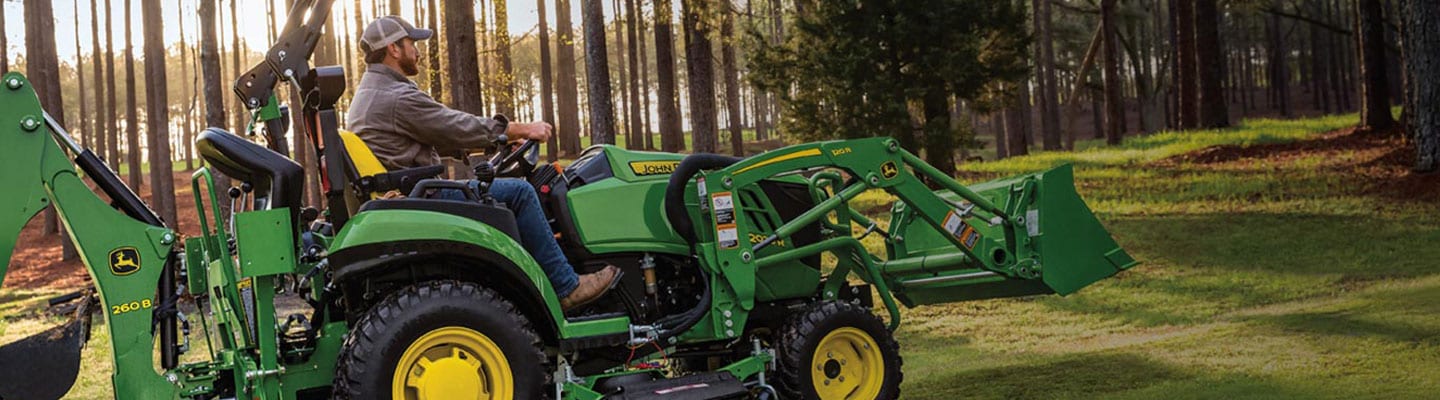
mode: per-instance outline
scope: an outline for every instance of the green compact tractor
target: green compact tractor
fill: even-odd
[[[254,112],[255,140],[210,128],[195,143],[207,164],[192,179],[202,232],[187,238],[156,216],[94,153],[79,146],[42,110],[26,77],[10,72],[0,84],[1,185],[13,191],[0,205],[0,260],[8,260],[21,227],[38,211],[51,205],[59,212],[95,286],[74,298],[72,322],[0,348],[0,399],[60,398],[73,384],[92,309],[103,313],[113,353],[113,388],[117,399],[469,399],[473,398],[638,399],[892,399],[899,396],[902,358],[892,333],[901,323],[899,307],[1051,293],[1065,295],[1134,265],[1074,191],[1070,166],[969,186],[959,184],[886,138],[806,143],[746,158],[631,151],[605,145],[590,147],[565,168],[535,164],[536,144],[498,144],[492,158],[477,161],[482,181],[493,175],[525,178],[536,188],[558,241],[580,273],[613,264],[624,271],[618,284],[594,305],[564,312],[546,275],[519,243],[513,212],[468,185],[436,179],[438,168],[385,171],[360,139],[339,129],[334,104],[346,87],[341,69],[307,65],[331,0],[301,0],[266,61],[237,80],[236,91]],[[324,211],[303,206],[304,171],[285,154],[285,112],[271,93],[281,82],[302,92],[303,134],[320,158]],[[886,225],[850,209],[851,201],[870,189],[895,196]],[[427,198],[436,190],[461,190],[472,202]],[[238,187],[216,187],[212,170],[234,179]],[[861,244],[870,234],[883,256]],[[394,189],[410,194],[404,198],[378,195]]]

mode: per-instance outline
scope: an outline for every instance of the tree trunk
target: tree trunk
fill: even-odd
[[[738,38],[734,36],[734,30],[733,13],[728,4],[722,4],[719,12],[723,13],[720,37],[722,48],[722,70],[725,82],[725,99],[728,112],[728,119],[730,138],[731,154],[738,157],[744,157],[743,135],[739,89],[736,54],[734,43]]]
[[[645,148],[644,132],[641,114],[641,88],[639,83],[640,65],[638,38],[638,25],[640,21],[637,10],[636,0],[625,0],[626,24],[626,30],[628,62],[628,99],[627,103],[629,112],[627,119],[627,148],[634,149]]]
[[[179,47],[181,55],[182,77],[181,81],[182,93],[187,90],[191,93],[184,112],[181,117],[182,131],[180,144],[181,148],[174,151],[179,152],[183,151],[186,164],[186,171],[194,170],[193,157],[191,149],[193,126],[192,116],[195,109],[196,100],[199,96],[195,91],[195,77],[197,72],[191,59],[190,49],[185,34],[184,18],[187,10],[182,6],[177,9],[177,22],[180,33],[180,43]],[[180,222],[176,219],[175,223]]]
[[[552,63],[550,51],[550,40],[549,31],[544,0],[537,0],[537,8],[539,15],[539,41],[541,69],[540,73],[542,120],[553,125],[557,123],[555,119],[553,95],[552,68]],[[552,135],[546,146],[547,161],[554,162],[558,159],[558,135]]]
[[[1440,75],[1440,4],[1430,0],[1404,0],[1404,12],[1400,13],[1406,30],[1403,40],[1405,69],[1409,79],[1408,103],[1411,108],[1408,134],[1415,143],[1417,154],[1414,169],[1419,172],[1430,172],[1440,169],[1440,114],[1433,110],[1440,110],[1440,83],[1433,78]]]
[[[92,79],[95,102],[93,127],[90,135],[95,146],[94,153],[101,156],[105,155],[109,146],[107,135],[104,128],[105,123],[103,112],[105,102],[104,77],[104,65],[108,62],[101,51],[99,36],[99,14],[96,0],[90,0],[90,7],[92,34]],[[0,23],[0,32],[4,31],[3,23]],[[3,63],[3,56],[0,56],[0,63]],[[0,46],[4,46],[4,42],[0,40]]]
[[[127,157],[129,185],[135,192],[140,192],[144,182],[138,126],[138,105],[136,97],[133,45],[131,29],[131,0],[125,0],[125,79],[127,88],[126,93],[126,119]]]
[[[1331,101],[1332,96],[1328,61],[1330,57],[1326,39],[1329,34],[1325,29],[1312,23],[1308,28],[1310,37],[1311,61],[1311,67],[1314,72],[1312,85],[1315,89],[1313,95],[1316,109],[1325,114],[1330,114],[1335,111]],[[1325,20],[1323,2],[1312,5],[1312,11],[1318,20]]]
[[[1275,14],[1271,14],[1267,28],[1270,43],[1268,51],[1269,55],[1270,86],[1275,100],[1275,104],[1283,117],[1290,118],[1293,114],[1290,100],[1289,83],[1288,50],[1285,46],[1283,26],[1280,17]],[[1278,9],[1283,5],[1279,0],[1273,0],[1271,6]]]
[[[483,115],[483,103],[481,99],[476,41],[474,9],[472,2],[461,0],[444,0],[445,14],[445,39],[450,58],[448,71],[450,76],[451,102],[450,106],[458,110],[477,115]]]
[[[633,149],[633,141],[629,140],[634,122],[630,120],[631,110],[634,104],[630,101],[629,66],[628,62],[630,58],[626,34],[627,30],[622,5],[622,0],[614,0],[610,3],[613,30],[616,41],[615,46],[617,50],[615,54],[607,54],[607,62],[616,66],[614,77],[618,83],[618,91],[612,81],[612,103],[616,108],[615,125],[616,143],[618,144],[622,136],[626,139],[624,147],[628,149]]]
[[[639,103],[642,127],[640,131],[643,136],[643,147],[647,150],[655,150],[653,135],[651,128],[650,95],[650,85],[648,56],[646,44],[646,23],[640,1],[633,0],[635,4],[630,5],[636,10],[634,19],[637,31],[637,41],[640,71]]]
[[[592,144],[615,144],[615,122],[606,44],[606,37],[603,10],[603,0],[582,0],[582,12],[585,41],[585,57],[587,85],[587,95],[589,110],[589,125]]]
[[[562,154],[566,157],[576,157],[580,151],[580,123],[578,103],[578,86],[576,72],[576,62],[574,52],[573,26],[571,22],[571,11],[570,0],[556,0],[557,46],[558,79],[556,83],[557,93],[557,117],[558,123],[556,129]]]
[[[173,178],[169,129],[169,108],[167,86],[163,17],[160,3],[155,1],[142,1],[142,9],[146,84],[147,112],[147,132],[150,158],[152,186],[151,201],[152,206],[156,207],[162,219],[172,225],[178,223]]]
[[[675,70],[674,39],[672,33],[673,8],[671,0],[655,0],[655,49],[657,74],[657,111],[660,130],[661,150],[667,152],[678,152],[684,149],[684,139],[682,135],[682,123],[678,103]]]
[[[116,82],[113,31],[113,10],[110,0],[105,0],[105,7],[107,14],[105,33],[106,38],[105,69],[105,90],[106,96],[105,119],[105,133],[107,137],[106,141],[109,145],[106,153],[102,155],[108,163],[112,170],[119,171],[120,159],[120,147],[118,127]]]
[[[943,84],[934,83],[929,85],[922,99],[924,119],[924,125],[925,161],[946,175],[951,177],[955,176],[956,166],[953,157],[956,145],[955,134],[951,128],[948,97]]]
[[[499,60],[500,73],[496,77],[495,101],[497,109],[497,113],[508,116],[513,116],[515,108],[514,72],[511,57],[511,42],[508,27],[508,13],[506,7],[506,0],[492,0],[494,7],[494,19],[496,26],[493,36],[495,41],[495,50]]]
[[[8,46],[8,34],[3,34],[6,32],[6,25],[5,16],[3,10],[3,2],[0,2],[0,75],[8,73],[10,69],[9,63]]]
[[[442,42],[440,37],[434,37],[427,47],[428,59],[428,66],[427,70],[429,75],[428,90],[432,98],[441,101],[444,97],[444,87],[442,80],[442,61],[440,57]],[[433,32],[439,32],[439,7],[436,0],[428,0],[427,7],[429,29]],[[358,39],[365,25],[361,21],[359,7],[356,8],[357,33],[355,37]],[[355,74],[357,78],[361,75],[358,70]],[[443,43],[448,46],[448,42]]]
[[[1167,68],[1170,83],[1166,88],[1165,100],[1166,114],[1166,120],[1165,125],[1167,129],[1175,130],[1180,128],[1179,115],[1179,78],[1180,74],[1179,57],[1179,38],[1177,25],[1178,21],[1177,0],[1170,0],[1167,7],[1166,20],[1169,24],[1163,32],[1169,46],[1165,68]],[[1161,81],[1157,79],[1157,83]]]
[[[238,34],[238,15],[237,0],[231,0],[230,5],[230,23],[232,44],[230,49],[232,57],[232,75],[226,76],[237,76],[242,73],[242,66],[243,52],[241,48],[241,43]],[[247,114],[245,105],[241,104],[236,96],[228,96],[236,99],[236,105],[234,119],[234,131],[239,132],[245,129],[247,123],[246,118]]]
[[[1049,1],[1043,0],[1033,0],[1035,25],[1034,29],[1039,32],[1039,42],[1036,47],[1039,53],[1037,59],[1037,81],[1039,88],[1039,95],[1037,103],[1040,110],[1040,130],[1043,150],[1057,150],[1061,149],[1060,114],[1059,101],[1053,43],[1053,32],[1051,18],[1051,5]]]
[[[717,132],[713,69],[713,53],[708,24],[709,4],[706,0],[682,0],[686,50],[686,62],[688,73],[688,85],[693,149],[694,153],[715,153]]]
[[[1194,6],[1195,52],[1199,93],[1199,109],[1198,120],[1200,128],[1221,128],[1230,126],[1227,104],[1224,96],[1223,81],[1225,74],[1224,63],[1213,61],[1223,59],[1222,45],[1218,28],[1221,22],[1217,10],[1216,0],[1197,0]]]
[[[1184,129],[1192,129],[1197,127],[1199,119],[1198,115],[1197,76],[1198,66],[1196,56],[1194,2],[1187,0],[1172,1],[1172,6],[1176,8],[1176,22],[1175,27],[1177,34],[1176,51],[1177,57],[1178,73],[1175,77],[1175,85],[1178,89],[1178,102],[1179,128]]]
[[[225,90],[220,82],[220,53],[219,26],[216,26],[216,13],[221,0],[200,0],[200,72],[204,76],[200,81],[204,82],[204,119],[209,128],[225,128],[226,121],[230,119],[225,110]],[[215,175],[215,185],[217,193],[230,187],[230,179],[217,171],[212,171]],[[111,75],[111,86],[109,86],[109,114],[114,122],[115,94],[115,76]],[[216,201],[221,217],[230,216],[230,201]],[[105,29],[106,42],[109,47],[109,29]],[[226,222],[216,222],[216,226],[225,226]],[[115,132],[114,125],[111,125],[111,132]],[[109,11],[109,0],[105,0]]]
[[[1119,59],[1117,23],[1115,15],[1116,0],[1101,0],[1101,23],[1103,31],[1103,42],[1104,64],[1102,72],[1104,88],[1105,120],[1105,130],[1104,135],[1108,144],[1114,145],[1120,143],[1123,137],[1123,128],[1124,108],[1120,85],[1122,79],[1119,75]]]
[[[80,107],[79,120],[76,124],[79,128],[76,134],[79,143],[82,148],[87,148],[91,147],[90,138],[94,136],[93,131],[88,124],[89,120],[89,110],[85,93],[86,93],[85,76],[83,70],[83,55],[80,44],[80,26],[78,22],[80,6],[77,0],[72,0],[72,10],[74,10],[77,22],[73,27],[76,63],[75,64],[76,73],[75,77],[77,82],[78,90],[78,102]],[[94,19],[93,12],[90,19]]]
[[[1386,74],[1385,58],[1384,23],[1382,6],[1378,0],[1355,0],[1355,12],[1359,21],[1359,36],[1360,50],[1357,54],[1360,60],[1361,88],[1361,98],[1360,125],[1363,129],[1376,130],[1388,129],[1395,124],[1391,115],[1388,92],[1389,86]]]
[[[199,7],[201,38],[201,69],[205,104],[206,126],[219,128],[224,127],[228,121],[227,110],[222,99],[226,92],[222,87],[221,76],[221,57],[219,49],[216,21],[216,15],[217,3],[221,0],[201,0]]]

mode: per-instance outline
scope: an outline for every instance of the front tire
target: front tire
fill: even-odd
[[[899,397],[903,361],[896,341],[880,319],[861,307],[846,302],[828,301],[813,306],[787,323],[781,330],[779,360],[780,390],[786,398],[812,400],[846,400],[895,399]]]
[[[471,283],[452,281],[434,281],[409,286],[388,296],[369,310],[357,323],[347,336],[338,361],[334,387],[336,399],[381,399],[410,400],[471,398],[482,399],[537,399],[543,396],[545,385],[544,357],[539,348],[540,342],[527,321],[514,306],[493,291]]]

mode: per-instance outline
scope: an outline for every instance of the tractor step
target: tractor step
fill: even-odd
[[[602,393],[611,393],[604,398],[620,400],[662,399],[667,400],[701,400],[746,398],[750,393],[748,389],[729,372],[709,372],[668,379],[651,380],[642,378],[638,381],[612,379],[612,380],[596,387],[603,389]],[[641,378],[644,374],[628,376],[632,378]]]

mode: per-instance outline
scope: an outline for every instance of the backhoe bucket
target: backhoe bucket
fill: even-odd
[[[90,310],[95,300],[87,294],[76,309],[70,321],[64,324],[0,347],[0,370],[5,375],[0,381],[0,400],[21,399],[45,400],[62,398],[72,387],[79,373],[81,350],[88,339],[90,326]]]
[[[982,268],[982,264],[966,256],[936,228],[919,220],[911,207],[896,207],[894,218],[904,221],[897,232],[905,240],[896,246],[893,260],[882,263],[882,270],[899,286],[896,296],[909,305],[927,304],[1052,293],[1067,295],[1136,264],[1134,260],[1116,243],[1075,190],[1071,165],[1065,165],[1040,173],[1020,175],[966,187],[995,204],[1006,205],[1013,200],[1012,193],[1025,193],[1031,200],[1014,214],[1024,218],[1024,226],[1014,232],[1017,254],[1036,256],[1038,276],[1031,274],[1012,277]],[[1001,226],[972,220],[971,227],[985,237],[1008,238]],[[961,202],[959,197],[945,190],[938,190],[936,194],[954,203]]]

